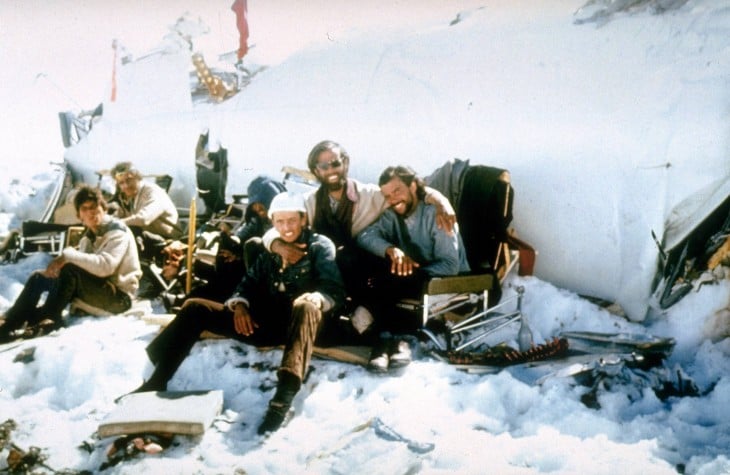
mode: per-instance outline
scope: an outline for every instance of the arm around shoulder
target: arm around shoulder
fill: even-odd
[[[426,203],[436,206],[437,210],[437,224],[440,229],[444,229],[447,233],[452,234],[456,223],[456,214],[449,200],[441,193],[437,190],[429,187],[425,187],[426,195],[424,201]]]
[[[272,252],[271,246],[276,239],[280,238],[280,234],[276,229],[272,227],[263,234],[262,239],[263,244],[267,251]]]

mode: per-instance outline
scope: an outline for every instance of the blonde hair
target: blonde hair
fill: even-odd
[[[127,161],[117,163],[112,169],[111,172],[112,177],[116,179],[118,176],[123,175],[127,178],[132,177],[141,180],[142,176],[140,172],[133,165],[131,161]]]

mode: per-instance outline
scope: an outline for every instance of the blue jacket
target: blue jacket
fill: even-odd
[[[468,272],[469,268],[463,243],[457,227],[452,235],[447,234],[444,230],[438,228],[436,222],[436,207],[420,201],[411,215],[405,218],[405,224],[412,243],[418,250],[421,255],[420,259],[415,256],[407,256],[420,263],[420,269],[430,276],[448,276]],[[394,246],[403,249],[404,242],[399,223],[399,217],[392,209],[388,209],[377,220],[358,235],[357,240],[359,246],[380,257],[385,257],[387,248]]]

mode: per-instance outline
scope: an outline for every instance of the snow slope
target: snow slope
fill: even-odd
[[[356,366],[314,359],[313,369],[295,403],[296,415],[287,426],[264,441],[254,433],[273,391],[280,350],[262,352],[229,340],[205,340],[196,345],[169,385],[172,390],[219,388],[224,390],[224,412],[202,437],[177,437],[173,446],[159,455],[137,457],[99,473],[252,473],[476,473],[644,474],[683,473],[720,474],[730,471],[729,447],[728,376],[729,338],[713,343],[705,330],[730,297],[730,285],[705,286],[700,293],[692,293],[669,311],[665,319],[649,326],[628,322],[572,294],[533,277],[509,281],[526,287],[524,306],[537,343],[566,330],[619,331],[672,336],[678,341],[674,353],[663,365],[651,372],[631,371],[608,365],[602,370],[607,376],[593,389],[561,374],[570,368],[561,365],[534,370],[515,367],[493,375],[472,375],[424,357],[411,364],[401,376],[375,376]],[[0,347],[0,414],[19,423],[11,439],[20,448],[41,447],[53,469],[98,470],[114,438],[97,439],[93,432],[114,407],[113,399],[137,386],[151,369],[143,349],[159,329],[132,317],[75,318],[66,329],[16,347]],[[48,260],[38,254],[14,266],[0,267],[4,283],[0,294],[9,301],[17,295],[25,275]],[[365,424],[377,417],[404,436],[423,444],[435,444],[432,452],[416,453],[403,442],[388,441]],[[680,373],[684,385],[696,384],[699,396],[659,399],[652,387],[658,379],[676,387]],[[515,346],[516,325],[488,338],[491,345],[503,341]]]

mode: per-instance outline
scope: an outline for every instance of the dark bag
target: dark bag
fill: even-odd
[[[199,194],[205,205],[207,213],[213,213],[225,209],[226,205],[225,200],[228,172],[227,150],[221,146],[217,151],[209,151],[208,144],[208,135],[207,133],[200,136],[196,149],[196,181]]]
[[[456,213],[469,264],[473,272],[490,269],[494,271],[500,264],[497,260],[501,246],[507,239],[507,231],[512,219],[512,208],[514,197],[514,191],[509,180],[509,173],[504,169],[478,165],[468,167],[463,178],[460,201]]]

